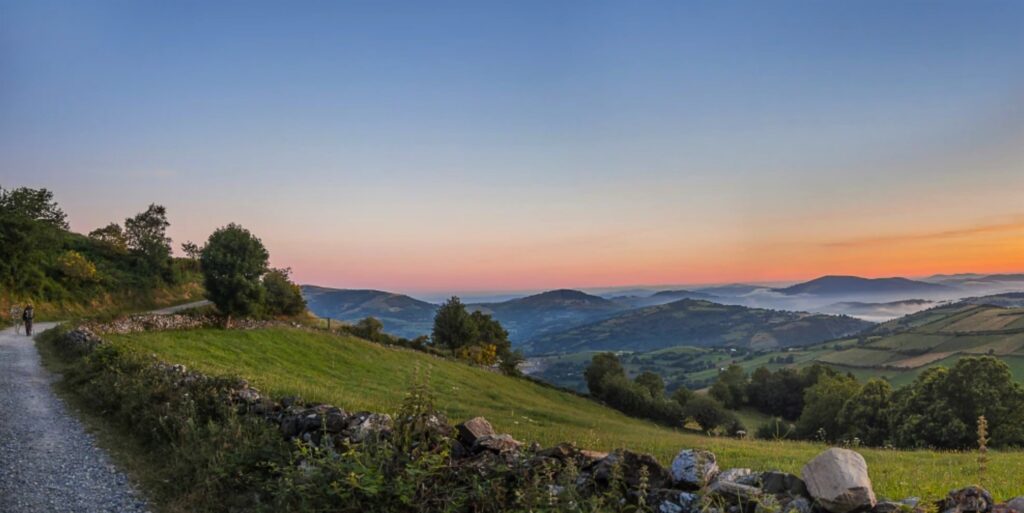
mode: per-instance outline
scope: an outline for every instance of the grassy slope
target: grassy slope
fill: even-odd
[[[548,444],[568,440],[596,450],[623,447],[653,453],[666,465],[680,448],[701,447],[715,451],[724,467],[777,468],[798,473],[803,465],[825,447],[818,444],[799,442],[744,441],[706,437],[689,432],[668,429],[628,417],[577,396],[417,352],[383,347],[357,339],[299,330],[278,329],[255,331],[207,330],[140,334],[108,337],[116,343],[131,346],[207,372],[238,374],[251,380],[256,386],[275,394],[299,394],[309,399],[333,403],[348,409],[395,410],[417,368],[428,372],[439,405],[455,422],[478,414],[489,418],[497,429],[523,439]],[[878,494],[895,498],[907,496],[939,497],[952,488],[976,481],[976,455],[967,453],[911,451],[864,450]],[[991,452],[986,485],[999,499],[1024,494],[1024,485],[1018,477],[1024,472],[1024,452]]]

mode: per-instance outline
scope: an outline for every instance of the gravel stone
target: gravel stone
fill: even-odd
[[[9,329],[0,331],[0,413],[0,488],[0,511],[7,513],[51,512],[58,513],[120,513],[147,512],[147,505],[123,473],[116,469],[104,451],[97,447],[93,438],[68,411],[66,406],[52,391],[51,384],[56,378],[41,366],[40,357],[32,340]],[[40,323],[36,331],[41,332],[52,327],[53,323]]]

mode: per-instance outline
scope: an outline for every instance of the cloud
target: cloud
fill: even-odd
[[[907,242],[936,241],[965,238],[981,235],[1019,231],[1024,231],[1024,214],[1009,222],[993,223],[939,231],[857,238],[824,243],[823,246],[831,248],[847,248],[876,246]]]

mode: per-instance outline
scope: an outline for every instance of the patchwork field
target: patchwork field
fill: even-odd
[[[715,451],[723,466],[783,470],[799,473],[801,466],[825,447],[816,443],[743,440],[705,436],[681,429],[671,429],[628,417],[577,395],[413,351],[385,347],[354,338],[300,330],[278,329],[253,331],[204,330],[138,334],[108,337],[115,343],[214,374],[240,375],[274,395],[298,394],[312,400],[334,403],[351,410],[395,411],[415,373],[428,373],[438,404],[455,422],[480,414],[490,419],[497,428],[519,438],[549,444],[566,440],[595,449],[625,447],[654,454],[666,465],[681,447],[699,447]],[[896,498],[913,495],[928,498],[940,497],[952,488],[977,481],[976,456],[970,453],[863,449],[877,492],[882,496]],[[991,452],[986,485],[999,499],[1024,494],[1024,484],[1018,477],[1024,473],[1024,452]]]

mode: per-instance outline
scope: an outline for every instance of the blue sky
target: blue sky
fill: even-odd
[[[300,280],[339,286],[377,286],[409,290],[486,289],[798,278],[825,271],[876,274],[1011,268],[1024,255],[1011,238],[1024,220],[1023,142],[1024,2],[15,2],[0,1],[0,184],[54,188],[79,230],[85,231],[158,202],[169,206],[175,240],[202,240],[214,227],[237,220],[264,237],[278,265],[292,266]],[[1008,226],[997,240],[947,240],[928,239],[930,234]],[[851,241],[906,236],[909,247],[849,251]]]

